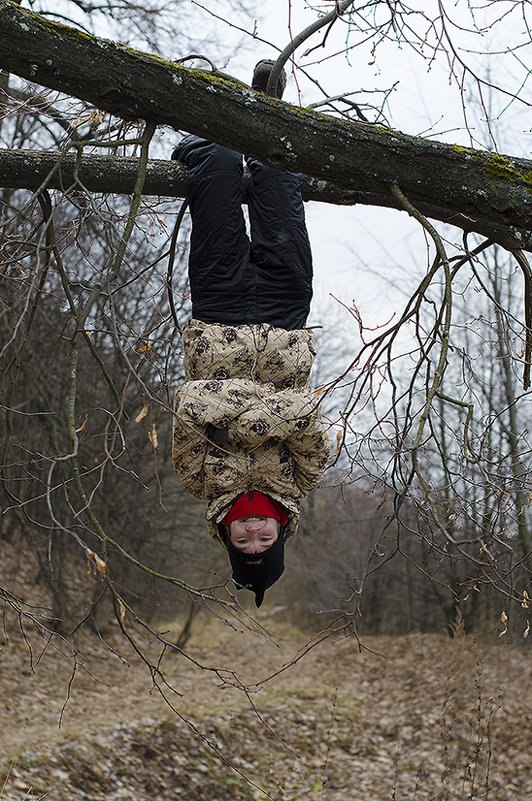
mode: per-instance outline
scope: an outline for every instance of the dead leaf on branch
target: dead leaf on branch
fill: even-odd
[[[508,617],[505,611],[502,611],[500,621],[504,628],[503,629],[499,634],[498,636],[501,637],[505,635],[507,633],[508,629]]]
[[[148,437],[154,449],[158,449],[158,440],[156,428],[155,423],[152,423],[151,429],[148,432]]]
[[[88,413],[87,413],[83,422],[80,427],[76,428],[75,431],[77,433],[81,432],[86,426],[88,421]]]
[[[125,623],[124,622],[125,617],[126,613],[126,608],[123,603],[119,597],[116,598],[117,610],[118,616],[121,624]]]
[[[148,409],[147,405],[144,405],[143,407],[136,417],[135,420],[136,423],[140,422],[147,414],[148,413]]]
[[[85,552],[87,560],[87,576],[98,576],[102,577],[106,575],[106,563],[98,554],[87,548]]]

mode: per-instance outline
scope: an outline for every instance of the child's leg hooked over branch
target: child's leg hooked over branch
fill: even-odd
[[[303,328],[308,314],[312,295],[312,258],[300,188],[301,178],[299,174],[272,168],[250,158],[247,162],[251,173],[247,191],[251,230],[251,259],[256,267],[258,316],[262,317],[275,310],[271,322],[277,326],[289,329]]]
[[[205,322],[218,322],[236,325],[247,321],[246,316],[250,314],[250,279],[249,275],[250,245],[246,232],[242,208],[242,181],[243,171],[242,156],[234,151],[192,135],[184,138],[174,151],[173,158],[180,160],[188,167],[187,188],[192,220],[189,261],[189,275],[194,317]]]

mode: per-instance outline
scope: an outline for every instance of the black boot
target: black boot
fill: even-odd
[[[257,63],[254,69],[252,81],[252,88],[258,91],[265,92],[270,74],[275,63],[275,61],[268,59],[263,59]],[[286,74],[283,68],[279,76],[279,77],[275,96],[280,99],[282,97],[286,84]]]

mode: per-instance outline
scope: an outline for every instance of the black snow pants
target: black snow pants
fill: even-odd
[[[192,220],[192,228],[189,261],[189,274],[193,317],[207,323],[238,325],[246,323],[267,323],[289,330],[304,328],[308,316],[312,294],[312,260],[300,189],[300,175],[268,167],[253,159],[247,159],[250,175],[247,190],[251,240],[247,236],[242,207],[243,160],[240,154],[195,136],[185,136],[171,156],[188,166],[187,188]]]

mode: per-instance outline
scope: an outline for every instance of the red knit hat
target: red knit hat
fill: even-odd
[[[273,518],[279,521],[283,525],[287,524],[288,518],[284,510],[265,495],[263,493],[251,490],[242,495],[237,499],[221,522],[227,526],[233,521],[246,516],[264,516]]]

